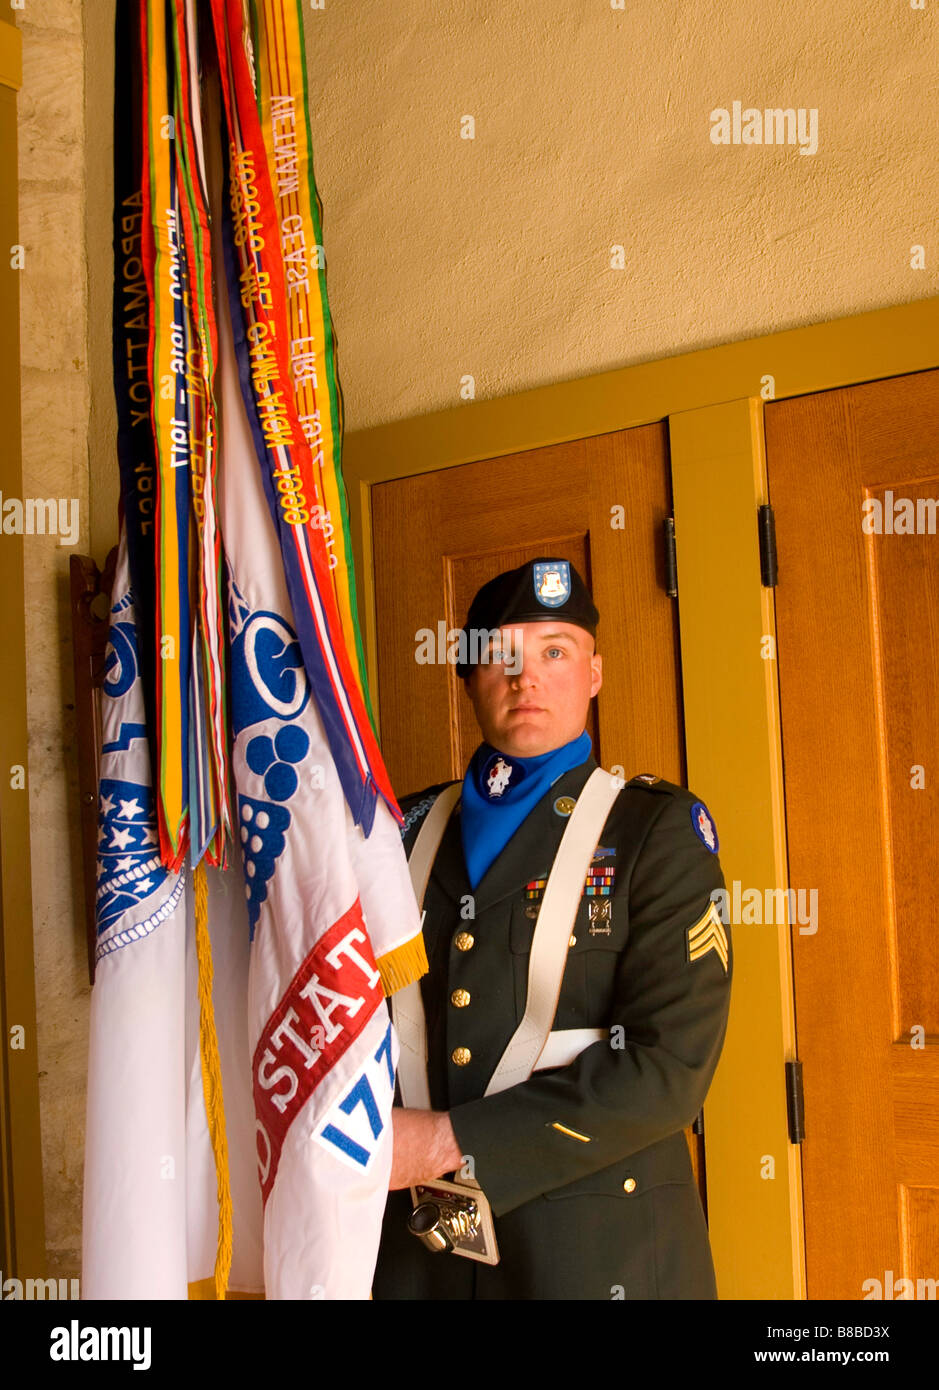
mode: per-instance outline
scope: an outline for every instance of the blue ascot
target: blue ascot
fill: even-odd
[[[474,753],[464,778],[461,807],[461,831],[464,857],[471,886],[475,888],[536,804],[562,773],[584,764],[592,752],[590,735],[585,731],[574,740],[545,754],[529,757],[518,757],[502,753],[484,741]]]

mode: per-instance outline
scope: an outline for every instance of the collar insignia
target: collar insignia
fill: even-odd
[[[497,801],[501,799],[510,785],[517,785],[524,776],[524,768],[501,753],[493,753],[487,761],[483,769],[481,783],[488,800]]]

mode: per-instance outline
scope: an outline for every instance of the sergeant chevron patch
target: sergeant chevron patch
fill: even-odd
[[[699,959],[713,949],[719,956],[725,973],[727,973],[729,954],[729,943],[715,903],[711,901],[704,915],[687,930],[687,949],[689,963]]]

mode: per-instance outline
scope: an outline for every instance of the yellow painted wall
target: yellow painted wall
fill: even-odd
[[[313,133],[347,431],[457,405],[466,376],[483,398],[938,294],[935,208],[939,205],[938,0],[849,0],[815,7],[800,0],[622,0],[545,0],[537,5],[425,0],[327,0],[322,10],[304,3]],[[81,541],[101,563],[115,538],[117,489],[110,378],[110,145],[113,0],[31,0],[16,18],[25,36],[20,165],[24,236],[36,255],[22,297],[24,465],[46,490],[68,488],[83,499]],[[79,902],[75,769],[69,722],[69,649],[63,582],[66,551],[49,544],[27,555],[35,930],[50,1274],[76,1272],[88,1003]],[[818,152],[802,156],[798,146],[713,145],[710,112],[733,104],[817,110]],[[925,245],[925,269],[911,268],[911,247]],[[460,138],[466,116],[475,121],[475,139]]]
[[[831,5],[792,0],[669,0],[542,0],[538,4],[365,0],[353,8],[328,0],[323,11],[304,6],[314,141],[348,428],[357,429],[458,404],[461,377],[475,376],[477,396],[501,396],[534,386],[932,295],[939,289],[936,222],[939,134],[939,4],[914,11],[906,0],[843,0]],[[736,100],[746,106],[818,109],[818,153],[804,156],[792,147],[713,146],[708,113]],[[910,245],[927,242],[927,270],[910,270]],[[476,139],[460,139],[460,121],[467,113],[476,119]],[[612,245],[625,247],[625,269],[610,269]]]

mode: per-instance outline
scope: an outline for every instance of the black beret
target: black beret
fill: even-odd
[[[586,585],[575,567],[566,560],[542,557],[498,575],[481,587],[471,602],[460,646],[470,659],[456,663],[457,675],[464,679],[469,675],[482,645],[479,634],[508,625],[540,621],[560,621],[582,627],[595,638],[599,616]]]

